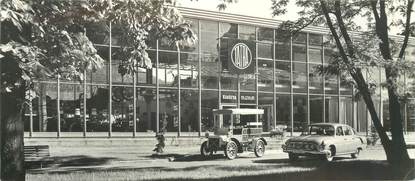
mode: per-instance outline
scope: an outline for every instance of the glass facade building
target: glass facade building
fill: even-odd
[[[201,136],[203,132],[211,131],[213,127],[213,118],[212,109],[227,108],[259,108],[265,110],[265,115],[255,118],[263,122],[264,132],[269,131],[277,125],[287,125],[290,132],[300,132],[308,123],[323,122],[333,122],[347,124],[355,128],[358,132],[367,133],[371,126],[370,117],[362,100],[356,100],[353,95],[356,91],[341,78],[336,76],[325,76],[318,73],[317,68],[330,62],[333,50],[323,44],[327,30],[316,27],[309,28],[293,37],[276,29],[280,22],[273,20],[185,8],[178,8],[191,24],[192,28],[199,38],[197,44],[191,48],[180,49],[170,46],[163,39],[152,42],[148,52],[153,64],[152,69],[141,69],[133,75],[121,75],[118,70],[122,57],[118,52],[117,26],[113,25],[109,29],[103,24],[96,24],[88,26],[87,35],[94,43],[100,55],[106,61],[104,66],[93,72],[86,72],[87,76],[84,82],[55,79],[36,80],[35,86],[36,96],[32,97],[25,111],[25,133],[27,137],[39,137],[56,133],[56,137],[74,136],[84,137],[107,136],[138,136],[163,130],[179,136]],[[228,69],[228,47],[232,40],[243,40],[255,44],[254,73],[236,75]],[[380,68],[365,72],[365,76],[379,84],[373,99],[384,125],[389,126],[387,91],[380,86],[385,74]],[[410,98],[403,106],[404,116],[404,127],[406,131],[415,131],[415,99]],[[415,81],[411,78],[403,76],[402,81],[407,85],[406,89],[413,90]],[[415,46],[408,48],[408,57],[414,58]]]

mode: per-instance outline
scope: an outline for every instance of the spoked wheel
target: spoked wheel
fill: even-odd
[[[289,153],[289,160],[292,161],[296,161],[300,158],[299,157],[298,155],[293,153]]]
[[[208,148],[207,141],[204,141],[202,144],[200,149],[201,155],[205,157],[210,156],[213,154],[213,151],[212,151]]]
[[[358,158],[358,157],[360,153],[360,149],[356,149],[356,152],[351,154],[351,157],[354,158]]]
[[[263,141],[261,140],[257,140],[254,150],[254,152],[257,158],[258,157],[262,157],[264,155],[265,149],[265,145]]]
[[[238,150],[237,144],[233,141],[229,141],[226,145],[225,154],[226,157],[231,160],[236,158]]]
[[[334,157],[333,157],[335,153],[335,149],[332,145],[330,148],[330,151],[326,153],[328,154],[324,155],[323,154],[323,159],[326,161],[331,162],[332,161]]]

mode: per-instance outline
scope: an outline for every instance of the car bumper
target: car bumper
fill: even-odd
[[[288,148],[284,145],[281,147],[283,148],[283,152],[287,153],[291,153],[301,155],[326,155],[330,153],[330,151],[328,150],[323,150],[319,151],[313,150],[308,150],[294,149]]]

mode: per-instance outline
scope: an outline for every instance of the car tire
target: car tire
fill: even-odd
[[[298,155],[293,153],[289,153],[288,156],[289,156],[289,160],[292,161],[296,161],[300,158],[299,157]]]
[[[265,149],[265,145],[263,141],[259,139],[260,140],[257,140],[254,150],[255,156],[258,157],[262,157],[264,155]]]
[[[333,160],[336,150],[335,152],[335,148],[334,146],[330,146],[330,148],[329,152],[325,155],[323,155],[323,159],[326,161],[331,162]]]
[[[351,154],[351,157],[354,159],[358,158],[358,157],[360,153],[360,149],[356,149],[356,152]]]
[[[225,150],[225,155],[228,159],[232,160],[236,158],[237,156],[238,148],[237,144],[233,141],[229,141],[226,145]]]
[[[209,150],[207,143],[207,141],[204,141],[201,146],[200,151],[201,155],[205,157],[210,156],[213,154],[213,151]]]

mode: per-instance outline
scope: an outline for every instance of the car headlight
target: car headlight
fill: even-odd
[[[207,138],[209,137],[209,133],[207,131],[205,134],[206,139]]]

